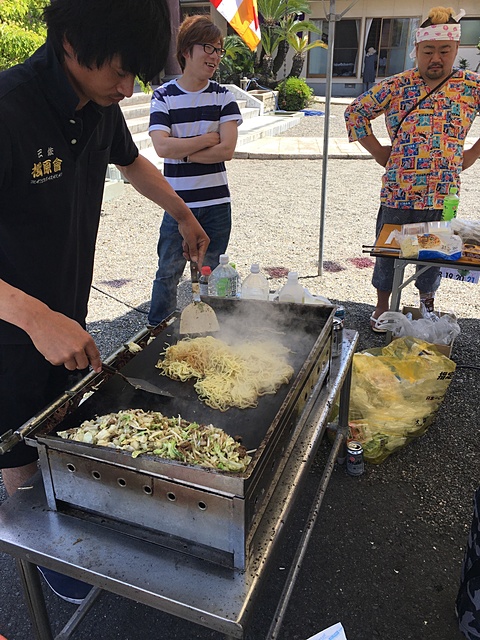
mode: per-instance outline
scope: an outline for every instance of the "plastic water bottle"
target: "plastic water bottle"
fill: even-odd
[[[443,204],[442,216],[442,220],[449,221],[456,217],[459,203],[459,196],[457,195],[458,187],[450,187],[449,194],[445,196]]]
[[[203,266],[201,269],[201,274],[199,280],[199,290],[200,296],[208,296],[208,286],[209,278],[212,272],[211,268],[208,266]]]
[[[229,263],[229,258],[227,254],[221,254],[219,259],[220,261],[219,265],[213,270],[209,278],[208,285],[208,292],[210,296],[224,297],[229,298],[236,298],[239,287],[239,274]]]
[[[279,293],[279,303],[286,302],[303,303],[304,301],[305,294],[303,286],[299,283],[298,278],[298,273],[292,271],[288,273],[287,282],[282,288]]]
[[[269,286],[268,281],[264,275],[260,271],[258,262],[251,265],[250,274],[245,279],[242,284],[241,296],[242,298],[262,300],[268,300],[269,296]]]

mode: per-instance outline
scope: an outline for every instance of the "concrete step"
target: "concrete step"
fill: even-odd
[[[259,116],[259,109],[255,107],[243,107],[240,109],[242,117],[244,121]]]
[[[148,133],[149,121],[149,108],[147,107],[143,115],[135,115],[142,112],[136,104],[127,108],[128,110],[125,114],[127,125],[132,135],[134,142],[140,150],[151,146],[151,139]],[[245,127],[245,130],[249,130],[252,128],[247,124],[260,118],[258,108],[248,107],[241,109],[242,116],[244,121],[239,130],[239,138],[241,134],[242,127]],[[275,133],[271,133],[267,135],[275,135]],[[256,139],[251,137],[249,141]],[[275,121],[278,123],[278,119]]]
[[[146,102],[129,105],[122,107],[122,111],[125,118],[127,122],[132,119],[141,117],[148,116],[150,111],[150,101]]]
[[[147,148],[152,146],[151,138],[147,130],[143,130],[145,131],[140,131],[132,134],[133,141],[140,150]]]
[[[131,105],[122,109],[129,128],[132,134],[142,130],[141,127],[143,124],[143,131],[148,129],[150,110],[150,103],[145,104]],[[249,107],[241,106],[240,109],[242,116],[244,120],[255,117],[259,115],[259,109],[254,107]]]
[[[238,157],[237,152],[242,146],[253,142],[261,138],[275,136],[298,124],[301,118],[306,117],[301,112],[289,115],[267,115],[255,117],[245,120],[239,128],[239,134],[235,153],[234,157]]]
[[[129,119],[126,121],[128,128],[132,134],[134,134],[148,131],[150,117],[148,113],[146,115],[139,117]]]
[[[145,157],[157,167],[163,174],[163,164],[164,166],[163,158],[161,158],[157,155],[153,146],[148,147],[140,148],[140,154]]]
[[[133,105],[142,104],[146,103],[149,104],[151,99],[151,93],[145,93],[141,91],[136,91],[129,97],[125,98],[121,101],[120,105],[122,109]]]

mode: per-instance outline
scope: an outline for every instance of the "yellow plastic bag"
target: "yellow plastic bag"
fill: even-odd
[[[349,415],[350,437],[363,443],[365,460],[371,463],[381,463],[395,450],[406,445],[412,439],[421,436],[431,424],[448,388],[456,367],[455,363],[437,350],[435,346],[413,337],[404,337],[394,340],[385,347],[364,351],[354,355]]]

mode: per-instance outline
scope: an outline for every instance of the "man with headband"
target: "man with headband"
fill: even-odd
[[[455,16],[452,8],[436,7],[431,10],[428,18],[415,33],[415,49],[409,54],[417,60],[417,67],[382,80],[352,102],[344,113],[350,142],[357,141],[386,169],[382,178],[381,203],[377,219],[376,231],[377,237],[384,223],[403,224],[441,220],[443,201],[452,186],[459,188],[461,171],[469,168],[480,156],[480,139],[468,151],[463,148],[466,137],[480,107],[480,74],[453,68],[458,49],[461,32],[460,19],[465,12]],[[370,319],[372,330],[377,331],[375,319],[388,309],[393,280],[394,260],[378,257],[376,261],[372,282],[377,291],[377,306]],[[420,293],[420,299],[429,311],[433,310],[435,292],[440,285],[440,272],[438,268],[430,268],[418,277],[415,284]],[[391,140],[391,145],[382,146],[372,131],[371,120],[385,113],[386,126]]]

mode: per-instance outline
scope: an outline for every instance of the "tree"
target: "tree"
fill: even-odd
[[[274,27],[272,28],[262,30],[261,37],[262,46],[261,67],[262,75],[267,79],[274,79],[273,66],[274,58],[274,54],[278,47],[280,42],[284,39],[284,35],[281,31],[279,27]]]
[[[261,17],[260,25],[262,37],[261,70],[265,79],[275,79],[278,72],[283,65],[290,47],[294,49],[295,53],[290,76],[298,77],[303,69],[306,52],[315,47],[327,47],[320,40],[313,43],[308,43],[308,33],[312,32],[321,34],[321,32],[313,22],[306,20],[300,20],[299,16],[311,13],[310,4],[305,0],[258,0],[258,10]],[[298,35],[302,31],[302,36]]]
[[[219,70],[220,82],[230,82],[239,83],[241,77],[253,73],[255,57],[255,53],[251,51],[239,35],[227,35],[224,40],[224,47],[226,52],[220,63]]]
[[[8,68],[18,63],[22,62],[44,43],[46,36],[46,29],[42,19],[43,8],[49,0],[2,0],[0,4],[0,70]]]
[[[286,4],[287,11],[284,16],[280,19],[279,24],[280,29],[285,33],[285,39],[280,43],[275,57],[273,70],[274,74],[278,73],[284,63],[290,47],[286,37],[289,28],[292,21],[297,20],[297,21],[302,20],[305,15],[311,13],[310,4],[301,0],[292,0],[291,4],[288,0]]]
[[[292,64],[289,77],[300,77],[305,61],[307,51],[318,47],[327,48],[327,45],[321,40],[317,40],[309,43],[309,33],[316,33],[321,35],[322,31],[313,23],[309,21],[293,21],[286,33],[286,38],[288,43],[295,52],[292,60]]]
[[[285,59],[288,49],[288,44],[282,45],[286,40],[284,20],[289,16],[295,17],[302,13],[311,13],[309,3],[304,0],[258,0],[258,11],[261,18],[260,23],[262,48],[261,61],[261,65],[262,75],[273,80]]]

